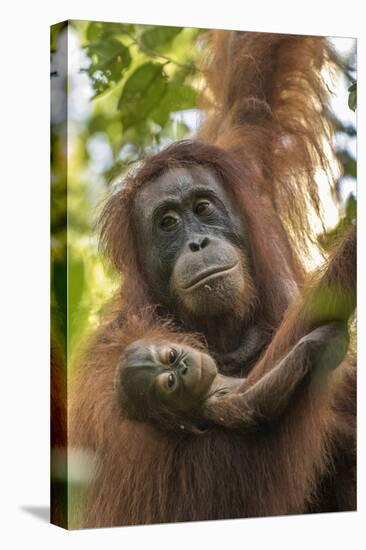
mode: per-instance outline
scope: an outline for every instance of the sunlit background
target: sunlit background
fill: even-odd
[[[103,260],[98,252],[98,237],[95,225],[101,203],[113,186],[119,183],[128,170],[147,155],[177,140],[194,136],[202,115],[197,106],[197,92],[201,82],[198,62],[202,55],[204,29],[147,26],[142,25],[72,21],[54,26],[51,33],[51,111],[52,115],[51,134],[51,246],[52,408],[51,438],[52,452],[52,517],[56,523],[71,526],[76,519],[87,483],[95,468],[95,455],[88,449],[71,449],[67,443],[67,389],[76,364],[75,357],[83,339],[98,323],[103,307],[116,291],[119,282],[114,272]],[[332,91],[331,104],[336,131],[335,144],[337,161],[332,162],[337,175],[335,188],[331,188],[327,176],[319,170],[318,179],[327,226],[325,232],[317,216],[313,216],[314,239],[319,246],[313,246],[308,269],[312,269],[321,261],[334,240],[356,216],[356,72],[356,45],[354,39],[330,38],[342,61],[343,71],[334,79],[328,69],[324,71],[324,79]]]
[[[110,267],[105,264],[98,253],[98,236],[95,230],[95,223],[101,202],[110,188],[136,161],[178,139],[194,136],[200,120],[200,112],[196,107],[196,92],[200,81],[197,66],[202,46],[201,36],[204,31],[197,29],[73,21],[68,27],[60,25],[54,28],[52,38],[52,69],[53,93],[62,97],[66,83],[60,77],[66,56],[68,61],[67,146],[67,168],[61,176],[57,162],[53,163],[52,184],[61,197],[65,198],[67,181],[68,262],[69,296],[65,297],[66,288],[53,287],[53,304],[58,306],[58,318],[63,324],[61,302],[69,311],[69,354],[73,354],[76,345],[89,328],[97,324],[101,309],[117,288],[117,281]],[[330,74],[324,74],[332,90],[331,105],[337,125],[336,148],[342,167],[335,190],[330,190],[324,175],[318,174],[328,230],[336,229],[344,215],[354,216],[356,188],[356,115],[349,105],[350,87],[356,77],[356,44],[353,38],[329,38],[332,44],[345,63],[345,70],[331,81]],[[53,280],[62,273],[65,251],[65,202],[61,198],[55,206],[52,216]],[[52,111],[53,137],[56,150],[65,119],[65,113],[61,101],[55,102]],[[313,266],[320,262],[321,258],[314,247]],[[314,216],[314,233],[323,230]]]

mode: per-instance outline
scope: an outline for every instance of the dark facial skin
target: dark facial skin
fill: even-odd
[[[217,374],[217,369],[214,361],[210,356],[185,345],[162,342],[137,341],[128,347],[120,362],[119,379],[123,392],[125,407],[132,417],[140,417],[143,410],[142,417],[149,417],[149,409],[153,413],[164,409],[177,413],[189,413],[195,410],[208,394]]]
[[[248,305],[253,293],[248,291],[250,279],[243,222],[217,176],[206,169],[198,166],[187,169],[183,167],[168,171],[144,187],[138,194],[135,200],[135,214],[140,262],[145,274],[149,286],[153,291],[157,301],[170,307],[179,308],[191,315],[209,318],[233,311],[240,301],[242,311]]]
[[[348,345],[348,336],[346,324],[341,323],[332,323],[318,328],[303,337],[285,357],[270,371],[254,384],[245,389],[243,379],[224,376],[218,373],[214,360],[207,354],[183,344],[138,340],[128,347],[121,358],[117,373],[117,385],[124,414],[134,420],[155,422],[159,425],[177,429],[188,418],[200,425],[218,424],[227,428],[238,428],[249,431],[256,430],[276,420],[283,412],[307,376],[312,374],[315,392],[330,372],[343,361]]]

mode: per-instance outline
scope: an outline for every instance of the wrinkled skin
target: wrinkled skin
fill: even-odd
[[[160,426],[175,430],[187,417],[192,420],[191,429],[207,426],[213,423],[229,428],[237,428],[250,431],[257,430],[276,420],[284,411],[300,386],[309,374],[317,380],[318,390],[320,380],[324,381],[327,377],[344,359],[349,343],[347,327],[345,323],[334,322],[317,328],[302,338],[284,358],[266,375],[254,385],[249,384],[247,388],[243,389],[243,379],[219,375],[215,362],[208,354],[197,350],[190,346],[165,341],[157,342],[146,340],[138,340],[128,347],[120,359],[117,371],[117,389],[124,414],[131,419],[148,422],[155,422]]]
[[[147,185],[138,194],[135,201],[135,219],[140,255],[139,259],[147,279],[147,283],[154,293],[155,302],[178,308],[185,315],[207,318],[211,318],[236,310],[239,302],[242,316],[250,306],[253,296],[249,264],[244,223],[217,177],[207,170],[196,166],[189,169],[181,167],[168,171]]]
[[[217,369],[215,363],[209,355],[196,350],[189,346],[173,344],[162,342],[137,341],[127,348],[120,361],[117,383],[124,394],[120,395],[124,401],[125,408],[131,417],[143,420],[149,418],[149,413],[151,409],[160,410],[168,409],[173,413],[181,414],[194,412],[207,395],[217,374]]]

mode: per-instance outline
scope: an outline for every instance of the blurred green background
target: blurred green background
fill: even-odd
[[[69,450],[67,443],[67,393],[69,368],[84,336],[98,324],[103,307],[118,287],[118,277],[99,255],[96,222],[99,209],[108,192],[120,182],[127,170],[146,156],[181,138],[193,137],[200,122],[201,113],[196,103],[201,81],[198,65],[204,51],[205,30],[130,24],[73,21],[53,26],[51,32],[51,251],[52,405],[51,441],[52,447],[52,517],[54,522],[66,526],[77,525],[77,511],[82,500],[88,477],[93,473],[93,462],[87,450]],[[356,215],[356,122],[355,113],[357,98],[355,67],[355,41],[351,39],[332,39],[333,44],[342,58],[343,72],[333,83],[335,92],[331,104],[336,129],[335,146],[343,170],[328,198],[330,230],[317,236],[325,251]]]
[[[193,136],[202,115],[197,107],[197,93],[201,83],[198,62],[202,55],[205,30],[198,29],[130,24],[72,21],[53,26],[51,34],[52,140],[51,178],[52,190],[51,218],[52,330],[65,351],[68,333],[68,356],[72,359],[77,345],[89,329],[97,324],[103,306],[114,293],[118,282],[115,275],[98,254],[98,241],[95,225],[99,208],[108,190],[118,182],[132,165],[151,153],[178,139]],[[333,44],[342,59],[344,70],[334,84],[332,106],[336,128],[336,151],[344,169],[333,192],[337,211],[332,229],[318,238],[326,249],[334,238],[356,215],[355,187],[356,169],[356,108],[355,41],[351,39],[332,39]]]

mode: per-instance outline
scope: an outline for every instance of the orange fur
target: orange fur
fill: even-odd
[[[142,337],[180,341],[184,338],[192,345],[201,345],[202,336],[184,334],[173,324],[164,325],[164,315],[154,301],[138,263],[134,235],[133,206],[139,188],[168,168],[197,163],[215,171],[240,209],[247,224],[259,307],[257,314],[261,326],[273,332],[277,329],[298,285],[304,281],[304,271],[295,243],[305,246],[310,234],[307,212],[309,203],[319,212],[319,200],[313,176],[318,164],[328,167],[322,141],[331,139],[326,109],[326,91],[320,70],[334,56],[323,38],[218,31],[213,33],[209,60],[205,70],[207,83],[206,96],[210,101],[207,118],[198,135],[199,142],[177,144],[153,157],[126,179],[124,186],[106,203],[101,222],[102,244],[117,269],[123,273],[123,283],[110,317],[101,326],[77,367],[72,389],[69,421],[71,446],[91,449],[98,457],[97,473],[71,527],[89,527],[260,516],[354,509],[354,496],[345,491],[338,495],[332,483],[332,474],[344,475],[343,488],[347,483],[347,465],[339,450],[354,439],[354,431],[345,427],[354,401],[354,380],[347,369],[340,368],[319,396],[310,396],[307,385],[302,388],[282,421],[268,432],[244,435],[218,428],[199,436],[183,433],[165,433],[151,426],[126,420],[119,408],[114,390],[115,369],[119,356],[128,344]],[[290,313],[261,363],[251,371],[253,379],[271,366],[304,331],[304,320],[297,321],[299,308]],[[341,263],[341,275],[348,266]],[[348,460],[353,468],[352,451]],[[223,322],[222,330],[224,339],[226,326]],[[206,147],[207,142],[220,148]]]

